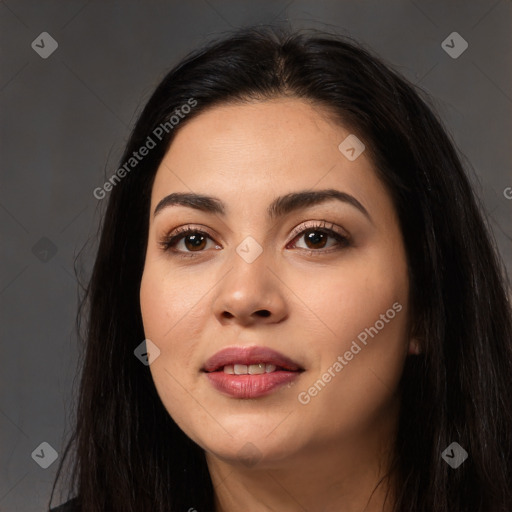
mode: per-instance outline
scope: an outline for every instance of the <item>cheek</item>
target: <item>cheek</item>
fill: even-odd
[[[186,324],[188,329],[194,326],[193,319],[204,303],[205,288],[198,287],[198,283],[184,271],[170,273],[168,264],[162,259],[146,262],[141,282],[140,293],[140,303],[145,333],[148,338],[157,340],[165,346],[172,344],[173,340],[177,339],[176,333]],[[188,337],[191,338],[193,333],[189,333]]]
[[[402,327],[407,317],[406,306],[408,302],[408,280],[405,260],[401,254],[377,250],[363,254],[354,252],[352,256],[346,258],[337,266],[330,269],[320,269],[316,272],[305,272],[289,277],[299,297],[309,311],[311,332],[316,331],[321,352],[339,351],[361,332],[379,322],[378,327],[382,324],[380,317],[384,315],[385,329],[381,330],[390,333],[390,338],[395,339],[397,334],[402,332]],[[403,308],[399,314],[392,307],[394,303],[400,304]]]
[[[193,357],[196,348],[194,342],[201,329],[194,317],[194,303],[198,308],[201,303],[193,288],[176,280],[176,276],[170,276],[161,265],[146,265],[140,286],[140,303],[145,336],[156,344],[160,350],[160,355],[149,367],[158,394],[165,408],[177,423],[183,428],[185,420],[190,414],[191,405],[189,392],[193,392],[193,383],[189,379],[197,369]],[[197,418],[201,418],[204,412],[198,408],[194,413]]]
[[[317,337],[315,343],[320,358],[310,378],[299,391],[303,392],[301,404],[309,400],[307,405],[318,418],[329,418],[327,429],[353,431],[370,424],[392,403],[403,369],[407,348],[408,304],[408,281],[406,273],[405,261],[396,258],[393,263],[380,252],[378,256],[363,259],[350,265],[350,272],[339,271],[330,275],[328,280],[319,282],[315,292],[308,294],[308,301],[316,307],[315,311],[324,327],[325,335]],[[308,290],[316,289],[306,284]]]
[[[193,315],[191,306],[192,298],[186,293],[190,288],[185,286],[181,286],[170,276],[165,274],[159,266],[153,265],[145,268],[140,287],[140,304],[145,337],[157,345],[160,351],[160,356],[152,363],[150,368],[153,374],[159,377],[154,381],[157,386],[161,382],[168,382],[172,384],[172,378],[166,373],[169,372],[181,381],[181,374],[186,372],[191,364],[191,358],[189,357],[193,350],[193,346],[191,340],[195,339],[194,329],[197,328],[191,319]]]

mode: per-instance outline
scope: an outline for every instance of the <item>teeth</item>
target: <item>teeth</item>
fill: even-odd
[[[248,368],[247,365],[239,364],[235,364],[234,367],[234,373],[237,375],[241,375],[249,373],[247,371]]]
[[[266,369],[266,367],[265,363],[260,363],[258,364],[253,364],[248,367],[248,373],[252,375],[257,374],[261,374],[265,373]]]
[[[242,364],[228,365],[224,366],[223,371],[227,374],[245,375],[249,374],[251,375],[255,375],[274,372],[277,368],[276,365],[271,364],[267,364],[262,362],[262,363],[247,365]]]

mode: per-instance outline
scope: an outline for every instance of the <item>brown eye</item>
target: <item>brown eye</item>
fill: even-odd
[[[301,231],[296,230],[292,245],[311,254],[333,252],[329,249],[336,250],[350,245],[349,238],[327,227],[325,222],[317,226],[309,226]],[[206,232],[192,227],[185,227],[176,230],[162,239],[159,244],[164,252],[174,253],[179,256],[194,256],[194,253],[201,253],[206,252],[208,241],[214,242],[213,238]],[[305,247],[297,246],[297,241],[304,239]],[[219,249],[223,248],[219,244],[215,244],[214,248]],[[330,239],[334,239],[334,243],[328,244]]]
[[[180,229],[162,239],[159,243],[164,251],[171,251],[187,255],[187,253],[198,253],[203,252],[209,240],[213,241],[209,234],[203,231],[188,227],[183,229]],[[220,246],[216,244],[216,248],[220,248]]]
[[[330,252],[329,248],[339,249],[349,245],[349,241],[348,237],[344,236],[337,232],[331,229],[323,227],[324,225],[321,227],[309,227],[301,231],[295,236],[293,246],[311,253],[315,253]],[[304,246],[297,245],[299,240],[304,240]],[[334,239],[335,242],[328,245],[330,239]]]
[[[329,235],[318,230],[312,230],[303,235],[307,246],[312,249],[322,249],[326,245]]]
[[[183,237],[185,247],[189,250],[193,251],[200,250],[204,248],[206,244],[206,237],[201,234],[190,234]]]

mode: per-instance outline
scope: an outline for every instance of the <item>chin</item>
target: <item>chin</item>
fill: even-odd
[[[279,424],[283,420],[282,416],[278,419],[270,417],[263,419],[256,424],[247,425],[249,421],[253,423],[254,419],[242,414],[228,424],[223,418],[223,424],[231,435],[225,432],[221,435],[211,435],[211,430],[200,432],[195,442],[213,456],[226,462],[248,466],[268,467],[300,451],[302,444],[305,440],[303,430],[299,432],[290,425],[284,426]]]
[[[276,442],[246,439],[237,439],[224,446],[212,446],[206,450],[210,455],[232,465],[238,465],[245,467],[259,469],[270,469],[276,466],[279,462],[288,458],[296,452],[296,447],[288,446],[284,443],[280,441]]]

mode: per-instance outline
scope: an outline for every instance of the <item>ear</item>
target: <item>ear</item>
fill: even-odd
[[[409,343],[408,351],[408,355],[418,355],[422,352],[420,340],[416,338],[412,338]]]

